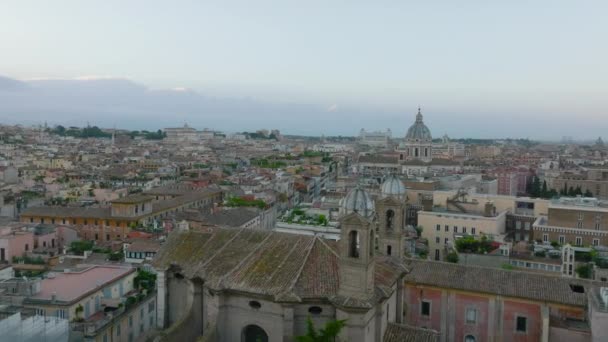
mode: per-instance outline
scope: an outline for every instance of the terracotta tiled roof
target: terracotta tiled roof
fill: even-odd
[[[389,323],[385,331],[383,338],[383,342],[439,342],[440,335],[437,331],[428,329],[424,329],[400,324],[393,323]]]
[[[594,282],[578,279],[566,278],[534,273],[473,266],[467,266],[443,262],[416,260],[411,260],[407,263],[410,271],[405,277],[406,283],[417,284],[500,295],[506,297],[513,297],[578,306],[585,306],[587,302],[587,292],[597,286]],[[580,286],[585,289],[585,293],[575,292],[571,286]]]
[[[372,298],[340,298],[336,296],[339,288],[339,259],[336,242],[322,239],[318,237],[261,230],[211,227],[204,231],[177,232],[172,233],[157,255],[153,263],[157,269],[166,270],[175,265],[181,274],[190,279],[201,277],[210,288],[218,290],[229,290],[271,296],[278,301],[299,301],[307,299],[317,299],[351,303],[345,306],[370,306],[370,301],[377,301],[392,294],[392,287],[405,271],[405,266],[395,258],[376,257],[375,277],[376,281],[376,291]]]

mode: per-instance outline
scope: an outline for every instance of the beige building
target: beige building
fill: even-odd
[[[450,248],[454,245],[454,241],[460,237],[469,235],[474,236],[480,236],[485,235],[496,240],[500,240],[506,231],[506,211],[496,212],[493,210],[486,214],[465,213],[441,210],[437,211],[422,211],[418,212],[418,225],[422,227],[422,237],[428,240],[430,256],[433,260],[443,260],[446,255],[446,248]]]
[[[608,199],[608,167],[602,166],[604,167],[586,167],[582,172],[578,173],[565,172],[559,175],[557,178],[553,179],[553,189],[558,191],[565,189],[580,187],[583,193],[588,191],[592,193],[594,197],[601,199]]]
[[[557,242],[561,244],[570,244],[574,246],[608,246],[608,203],[603,202],[593,198],[563,198],[551,202],[548,209],[548,214],[538,217],[533,226],[533,239],[545,242]]]

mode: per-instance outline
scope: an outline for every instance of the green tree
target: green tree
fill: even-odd
[[[451,263],[458,263],[459,259],[459,257],[457,253],[455,251],[451,251],[451,252],[447,254],[446,258],[446,262],[447,261]]]
[[[345,325],[346,320],[336,320],[330,321],[326,323],[323,329],[317,331],[310,317],[307,317],[307,331],[306,335],[299,336],[295,337],[297,342],[334,342]]]
[[[588,279],[591,278],[592,269],[590,265],[586,264],[584,265],[582,265],[576,268],[576,272],[580,278]]]
[[[593,197],[593,193],[588,189],[587,189],[584,194],[584,197]]]
[[[549,194],[549,193],[546,180],[544,180],[542,186],[540,197],[545,198],[547,198]]]

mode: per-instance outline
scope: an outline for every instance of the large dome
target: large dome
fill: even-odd
[[[392,196],[399,198],[403,198],[406,193],[406,189],[402,181],[395,175],[391,175],[381,184],[381,195],[383,199],[387,197]]]
[[[431,141],[432,139],[431,133],[429,129],[423,122],[423,117],[421,113],[419,107],[415,122],[408,130],[406,136],[406,141]]]
[[[352,189],[342,201],[341,204],[342,214],[345,215],[355,212],[362,216],[368,218],[372,216],[374,211],[374,205],[372,200],[369,194],[364,190],[359,187],[355,187],[357,188]]]

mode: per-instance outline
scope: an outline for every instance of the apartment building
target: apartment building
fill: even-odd
[[[586,198],[578,197],[576,198],[561,198],[553,201],[549,204],[547,216],[539,216],[533,225],[533,239],[546,242],[557,242],[561,244],[570,244],[574,246],[608,246],[608,203],[592,198]]]

